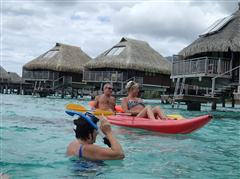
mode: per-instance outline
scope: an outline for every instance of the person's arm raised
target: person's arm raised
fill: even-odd
[[[120,144],[114,136],[112,132],[110,123],[105,119],[104,118],[101,122],[101,127],[100,127],[102,131],[106,136],[111,144],[111,148],[105,148],[94,145],[84,146],[86,147],[84,151],[84,157],[88,158],[92,160],[115,160],[122,159],[126,156],[124,156],[124,152]]]

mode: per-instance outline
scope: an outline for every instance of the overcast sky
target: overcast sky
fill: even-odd
[[[16,1],[8,0],[2,0],[1,13],[1,46],[1,60],[0,65],[4,67],[7,71],[14,71],[21,75],[22,71],[22,66],[26,63],[42,54],[54,46],[56,42],[79,46],[84,51],[93,58],[120,41],[121,37],[128,37],[146,41],[156,50],[164,56],[170,56],[177,53],[194,40],[209,26],[217,19],[222,18],[231,14],[238,9],[238,0],[204,1],[198,0],[186,1],[156,0],[152,1],[128,0],[106,1],[61,0],[20,0]]]

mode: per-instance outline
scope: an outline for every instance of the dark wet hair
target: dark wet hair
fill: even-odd
[[[80,118],[74,120],[73,122],[76,126],[76,129],[74,129],[76,138],[80,139],[85,140],[89,139],[89,134],[93,135],[94,129],[95,128],[84,119],[82,117],[78,117]],[[100,120],[96,118],[90,118],[96,125],[98,121]]]

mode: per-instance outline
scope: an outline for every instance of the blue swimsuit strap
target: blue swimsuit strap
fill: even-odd
[[[82,155],[83,149],[83,145],[81,145],[79,151],[79,158],[80,158],[84,157]]]

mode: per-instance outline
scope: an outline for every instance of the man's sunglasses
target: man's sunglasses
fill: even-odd
[[[106,87],[106,89],[112,90],[114,89],[110,87]]]

